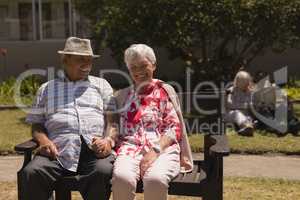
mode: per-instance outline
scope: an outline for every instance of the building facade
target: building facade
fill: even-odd
[[[60,67],[60,59],[56,51],[63,48],[65,39],[70,36],[75,36],[87,38],[91,36],[88,20],[81,16],[76,12],[71,0],[0,0],[0,81],[10,76],[16,76],[30,68]],[[291,49],[280,55],[274,54],[270,51],[254,60],[251,70],[254,72],[258,70],[262,70],[270,72],[278,68],[285,66],[289,66],[291,74],[300,76],[300,58],[299,60],[300,50]],[[158,72],[162,77],[165,76],[169,79],[177,79],[182,73],[182,63],[179,61],[170,61],[165,51],[161,50],[157,50],[159,68]],[[109,48],[101,51],[102,57],[94,64],[94,71],[96,75],[102,69],[107,69],[118,68],[117,64],[111,56]]]
[[[0,0],[0,74],[0,79],[4,79],[10,76],[16,76],[29,68],[42,68],[52,66],[59,67],[60,61],[56,53],[58,49],[63,49],[65,39],[70,36],[75,36],[87,38],[90,38],[89,23],[85,18],[77,14],[71,0]]]
[[[71,0],[0,0],[0,41],[35,41],[52,40],[63,39],[71,35],[79,35],[85,37],[89,36],[87,20],[77,14]]]

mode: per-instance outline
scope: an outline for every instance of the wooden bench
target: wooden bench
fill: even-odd
[[[214,105],[210,104],[212,108],[220,108],[215,116],[211,116],[201,122],[213,123],[219,120],[222,124],[221,128],[218,130],[217,134],[206,133],[204,137],[204,160],[194,160],[194,169],[192,172],[184,174],[179,174],[175,179],[170,182],[168,191],[170,195],[179,195],[200,197],[204,200],[223,200],[223,157],[229,155],[229,148],[227,138],[225,132],[225,127],[222,118],[221,108],[219,107],[221,98],[214,102]],[[21,176],[22,169],[29,163],[32,158],[32,151],[39,146],[32,140],[16,145],[15,150],[24,154],[24,163],[17,175],[18,189],[18,200],[24,200],[23,195],[26,191],[23,191]],[[76,176],[71,177],[64,177],[55,184],[55,200],[71,200],[71,191],[78,191],[78,184]],[[137,192],[139,193],[143,192],[143,186],[141,180],[137,185]],[[199,105],[208,104],[206,99],[202,99]],[[213,102],[209,100],[209,103]]]
[[[204,142],[204,160],[194,160],[194,169],[192,172],[184,174],[180,174],[170,183],[169,192],[170,195],[180,195],[201,197],[205,200],[219,200],[223,199],[223,156],[229,155],[229,149],[226,135],[205,135]],[[77,177],[65,177],[56,184],[55,191],[56,200],[71,200],[71,191],[78,191]],[[32,152],[38,145],[33,141],[31,140],[15,146],[15,151],[24,153],[24,162],[22,167],[18,173],[17,179],[18,185],[18,199],[22,200],[24,191],[22,189],[20,172],[29,163],[32,158]],[[142,182],[139,182],[137,186],[137,192],[143,192]]]

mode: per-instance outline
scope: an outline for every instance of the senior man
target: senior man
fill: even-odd
[[[66,40],[65,49],[57,52],[62,55],[62,61],[64,72],[61,76],[44,84],[39,88],[32,112],[28,114],[26,121],[32,124],[32,136],[39,146],[36,156],[23,170],[22,176],[24,181],[25,200],[48,200],[52,195],[54,187],[54,182],[64,176],[75,175],[79,175],[79,190],[82,196],[85,200],[108,199],[110,192],[110,182],[114,158],[110,151],[114,145],[114,138],[117,131],[113,125],[113,119],[111,114],[115,108],[115,104],[113,96],[113,90],[110,85],[106,80],[88,75],[92,66],[92,59],[99,56],[94,55],[90,44],[90,40],[71,37]]]

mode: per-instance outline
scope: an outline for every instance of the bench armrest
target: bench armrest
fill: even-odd
[[[32,157],[32,151],[36,149],[38,146],[38,144],[32,139],[30,140],[29,140],[20,144],[16,145],[14,148],[16,152],[23,152],[24,154],[24,158],[23,165],[21,169],[21,170],[31,161]]]
[[[212,142],[212,144],[214,145],[210,146],[209,151],[210,155],[215,156],[228,156],[230,154],[230,150],[227,137],[226,135],[210,135],[209,138]]]
[[[20,144],[19,144],[14,147],[15,151],[20,152],[32,152],[34,150],[38,147],[38,144],[32,139],[30,140],[29,140]]]

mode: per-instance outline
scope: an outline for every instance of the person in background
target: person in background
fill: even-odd
[[[251,96],[253,92],[253,87],[252,78],[248,72],[244,71],[240,71],[235,75],[233,86],[228,89],[227,88],[226,109],[227,110],[226,117],[227,121],[232,123],[237,126],[238,130],[238,134],[245,136],[253,136],[254,128],[254,122],[250,112]]]

